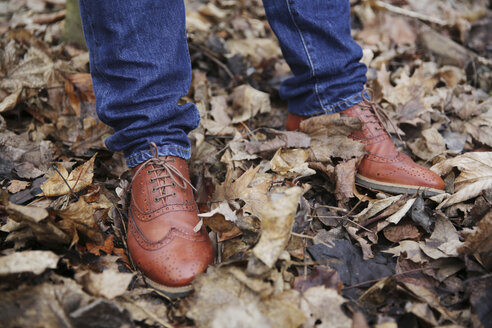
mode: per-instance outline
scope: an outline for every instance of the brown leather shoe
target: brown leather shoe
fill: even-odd
[[[152,144],[151,148],[154,154],[153,158],[133,168],[133,178],[131,188],[131,201],[128,218],[128,248],[133,261],[143,274],[148,284],[172,297],[183,297],[192,290],[191,283],[196,275],[205,271],[214,260],[214,250],[204,226],[200,228],[197,207],[194,198],[186,161],[175,156],[158,157],[156,144]]]
[[[365,123],[362,131],[353,132],[350,137],[361,142],[365,145],[366,154],[359,164],[356,178],[356,182],[367,187],[391,193],[414,193],[421,190],[425,196],[432,196],[443,192],[444,187],[444,183],[440,176],[426,168],[417,164],[406,155],[398,151],[387,132],[382,125],[378,112],[382,110],[373,103],[368,101],[364,101],[341,112],[340,114],[352,117],[358,117],[361,121]],[[297,130],[302,120],[309,118],[289,113],[286,124],[287,130]]]

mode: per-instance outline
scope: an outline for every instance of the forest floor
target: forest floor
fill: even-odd
[[[194,292],[184,299],[172,300],[158,291],[148,288],[129,258],[125,239],[130,176],[121,153],[110,153],[103,142],[113,131],[97,119],[86,49],[60,40],[67,13],[64,0],[0,0],[0,276],[0,327],[378,327],[492,327],[492,33],[492,8],[488,0],[384,0],[352,1],[352,34],[364,51],[363,62],[369,67],[367,85],[373,98],[395,123],[387,126],[398,149],[443,177],[446,193],[425,199],[421,194],[392,195],[365,188],[355,182],[356,166],[364,153],[361,144],[347,137],[362,124],[336,115],[313,117],[296,133],[284,130],[288,106],[278,96],[278,87],[290,74],[259,0],[187,0],[187,28],[193,75],[190,93],[182,100],[196,103],[202,118],[200,127],[189,134],[194,149],[189,164],[201,215],[217,250],[216,263],[194,281]]]

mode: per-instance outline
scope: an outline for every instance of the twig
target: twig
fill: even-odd
[[[444,20],[419,13],[398,7],[384,2],[380,0],[376,0],[372,3],[374,3],[376,7],[384,9],[391,12],[409,17],[436,24],[442,26],[448,25],[448,23]]]
[[[291,232],[291,235],[302,238],[310,239],[314,241],[315,239],[314,237],[307,235]],[[333,248],[334,246],[334,244],[330,245],[322,241],[319,241],[320,244],[324,245],[329,248]]]
[[[66,179],[65,178],[57,168],[56,166],[53,166],[54,169],[60,176],[69,189],[72,195],[75,197],[76,201],[80,200],[79,199],[79,197],[73,190]]]
[[[203,55],[211,60],[224,70],[227,75],[231,78],[231,80],[235,81],[236,79],[234,75],[227,66],[206,49],[203,49],[190,43],[189,47],[201,52]]]

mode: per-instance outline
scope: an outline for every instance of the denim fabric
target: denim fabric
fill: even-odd
[[[362,93],[366,79],[367,68],[360,60],[362,56],[362,48],[352,39],[350,25],[350,5],[349,0],[263,0],[269,22],[278,38],[284,57],[289,65],[294,76],[288,79],[281,85],[280,96],[288,102],[289,111],[297,115],[310,116],[340,112],[362,101]]]
[[[191,79],[191,69],[185,29],[185,10],[183,0],[140,0],[136,1],[114,0],[79,0],[85,37],[90,53],[90,65],[96,99],[96,106],[100,119],[115,130],[114,135],[105,140],[110,151],[124,151],[128,167],[133,167],[152,157],[149,147],[150,142],[157,143],[160,156],[171,155],[187,159],[190,155],[190,144],[187,134],[199,124],[199,114],[194,104],[178,105],[178,100],[188,92]],[[351,37],[349,21],[350,8],[348,0],[263,0],[269,21],[278,38],[284,56],[294,75],[282,84],[280,94],[288,103],[289,111],[298,115],[309,116],[339,112],[361,101],[366,71],[365,65],[359,62],[362,55],[361,49]]]
[[[188,93],[191,82],[191,66],[187,42],[185,22],[185,9],[183,0],[140,0],[136,1],[96,0],[79,0],[85,37],[90,54],[90,65],[96,100],[96,106],[99,118],[116,132],[104,142],[111,151],[124,151],[128,167],[133,167],[152,157],[149,146],[152,141],[158,146],[160,156],[171,155],[186,159],[190,158],[190,144],[187,134],[198,126],[200,118],[198,111],[193,103],[178,105],[178,100]]]

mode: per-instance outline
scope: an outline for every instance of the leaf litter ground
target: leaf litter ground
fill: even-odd
[[[157,291],[149,289],[127,255],[125,241],[129,175],[121,154],[106,151],[103,141],[111,132],[96,116],[86,50],[60,41],[65,19],[65,0],[0,1],[0,66],[0,184],[0,321],[4,327],[353,327],[490,327],[492,323],[492,125],[490,28],[492,23],[490,2],[478,0],[454,1],[351,1],[353,35],[362,46],[373,99],[381,105],[396,124],[387,128],[403,136],[402,140],[394,139],[398,147],[418,162],[440,174],[446,182],[446,193],[426,200],[419,195],[389,195],[355,185],[356,163],[364,153],[361,145],[346,137],[361,127],[360,121],[332,115],[313,118],[303,123],[299,132],[284,132],[286,104],[278,98],[278,86],[290,74],[258,0],[187,1],[187,26],[193,70],[192,88],[185,100],[196,102],[202,118],[200,127],[190,134],[194,155],[189,162],[202,218],[217,249],[217,263],[194,281],[195,292],[185,299],[171,300]]]

